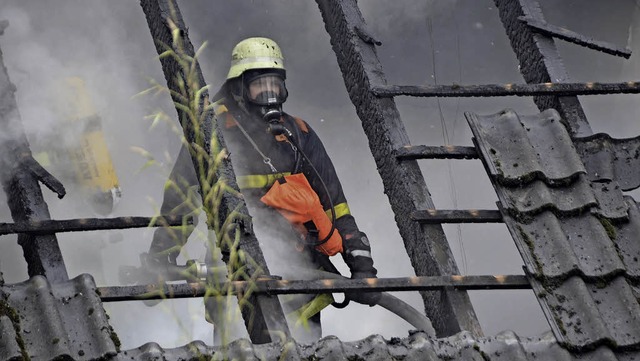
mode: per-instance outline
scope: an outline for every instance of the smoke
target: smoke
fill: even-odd
[[[450,21],[455,14],[458,6],[458,0],[446,1],[429,0],[427,1],[413,1],[405,2],[400,6],[391,2],[379,1],[372,1],[362,2],[358,4],[365,20],[370,27],[376,30],[376,35],[387,37],[394,39],[410,36],[424,36],[421,26],[426,23],[428,19],[436,18],[442,21]]]
[[[160,207],[164,183],[181,143],[169,124],[162,122],[150,130],[151,121],[144,116],[161,111],[176,118],[169,96],[133,97],[149,86],[149,79],[165,82],[142,9],[137,2],[78,1],[32,2],[5,0],[0,5],[0,16],[11,21],[0,42],[8,72],[17,89],[16,95],[25,130],[30,134],[50,134],[59,124],[54,112],[62,79],[73,75],[83,78],[100,118],[124,195],[113,215],[153,216]],[[237,41],[250,36],[270,36],[283,47],[290,95],[283,110],[306,120],[319,135],[331,157],[358,225],[371,238],[373,259],[381,277],[401,277],[413,274],[360,122],[350,102],[317,6],[313,2],[294,0],[215,1],[193,0],[179,2],[194,46],[208,42],[200,60],[205,78],[215,89],[225,80],[231,49]],[[384,44],[376,49],[390,84],[461,84],[522,83],[516,60],[492,2],[425,1],[413,0],[398,4],[387,1],[361,1],[359,5],[373,36]],[[212,343],[212,326],[204,321],[202,300],[173,300],[148,308],[138,301],[105,305],[125,350],[153,340],[164,347],[180,346],[196,338]],[[462,115],[465,110],[487,115],[509,107],[527,115],[538,111],[529,98],[452,99],[395,99],[413,145],[438,144],[471,145],[471,134]],[[139,264],[138,255],[148,249],[153,233],[151,229],[58,235],[69,274],[91,273],[100,285],[118,285],[118,266]],[[541,1],[549,22],[624,46],[632,24],[632,48],[637,44],[638,17],[632,1]],[[503,225],[466,225],[459,228],[444,227],[458,264],[468,274],[520,274],[522,261]],[[470,161],[423,161],[419,162],[437,209],[495,209],[496,197],[479,161]],[[549,328],[531,291],[478,291],[470,294],[477,314],[487,336],[509,328],[523,336],[537,335]],[[329,308],[323,312],[323,335],[336,335],[345,341],[360,339],[374,333],[389,337],[406,336],[411,326],[382,309],[352,304],[344,310]],[[557,41],[572,80],[632,80],[638,68],[637,53],[626,63]],[[581,98],[593,127],[619,137],[640,134],[634,115],[637,109],[629,96]],[[26,269],[21,250],[10,238],[0,244],[0,266],[8,283],[26,280]],[[62,201],[44,190],[53,218],[91,217],[95,214],[71,194]],[[178,260],[204,259],[204,221],[200,221],[200,234],[193,237]],[[263,247],[273,274],[288,274],[282,246]],[[269,235],[268,224],[255,221],[259,241],[272,245],[280,237]],[[421,311],[423,302],[416,292],[394,293]],[[598,16],[616,10],[616,21],[604,21]],[[131,151],[132,145],[148,151],[148,160]],[[348,276],[348,269],[338,257],[332,257],[342,273]]]
[[[134,2],[108,4],[103,1],[84,2],[68,0],[49,5],[17,1],[2,1],[0,12],[10,23],[0,41],[9,75],[17,89],[16,96],[22,119],[33,150],[47,150],[41,139],[56,135],[68,106],[61,102],[67,89],[63,82],[69,77],[78,77],[84,80],[86,91],[102,121],[102,128],[123,192],[123,198],[111,216],[154,216],[162,199],[162,189],[180,142],[168,125],[162,122],[150,130],[151,121],[144,117],[160,110],[176,115],[168,96],[139,98],[133,96],[150,86],[149,79],[163,80],[154,45],[139,5]],[[183,344],[193,339],[211,340],[212,329],[200,316],[200,323],[194,323],[190,317],[203,314],[202,300],[166,302],[166,307],[148,308],[139,302],[104,305],[112,318],[112,324],[125,342],[124,347],[136,347],[147,341],[155,341],[168,346]],[[139,265],[138,255],[149,248],[152,231],[145,229],[83,233],[63,233],[57,235],[70,278],[82,273],[91,273],[99,286],[119,285],[118,270],[121,265]],[[47,190],[43,191],[53,219],[97,217],[76,185],[66,182],[67,196],[61,200]],[[2,245],[0,260],[6,283],[26,280],[26,267],[20,247],[8,238]],[[143,169],[146,159],[131,150],[133,146],[146,150],[155,162],[153,166]],[[56,139],[58,148],[66,148],[65,137]],[[146,331],[140,333],[139,324],[145,324]]]

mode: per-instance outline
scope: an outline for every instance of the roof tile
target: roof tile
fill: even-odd
[[[575,146],[585,165],[591,181],[616,181],[624,191],[632,190],[640,186],[640,137],[625,139],[615,139],[606,134],[600,133],[586,137],[573,139]]]
[[[547,318],[553,319],[556,326],[556,335],[561,343],[566,343],[568,347],[575,349],[591,349],[598,345],[613,345],[617,348],[624,348],[637,349],[640,344],[640,306],[625,278],[620,276],[609,281],[603,280],[597,283],[587,283],[577,275],[557,285],[552,286],[539,284],[534,287],[539,290],[540,285],[545,291],[537,291]]]
[[[523,338],[510,331],[505,331],[493,337],[474,338],[467,330],[446,338],[434,339],[422,332],[413,332],[407,337],[388,340],[378,335],[373,335],[361,340],[350,342],[344,342],[333,336],[323,338],[312,344],[300,345],[291,339],[287,344],[299,349],[299,359],[334,360],[356,359],[377,360],[401,359],[407,361],[466,361],[473,360],[484,361],[488,359],[495,361],[566,361],[581,360],[593,361],[638,360],[640,353],[636,351],[626,352],[615,352],[607,346],[601,346],[575,354],[560,346],[552,334],[548,333],[540,337]],[[219,347],[207,347],[195,342],[175,349],[163,349],[156,344],[147,344],[135,349],[120,352],[114,361],[162,359],[168,361],[191,359],[203,355],[211,355],[227,359],[241,355],[239,359],[256,360],[267,360],[294,359],[290,353],[285,354],[287,347],[279,343],[255,345],[246,340],[236,340],[229,344],[224,351]]]
[[[576,178],[578,174],[586,174],[586,170],[575,150],[568,133],[561,123],[559,114],[554,110],[548,110],[535,116],[519,116],[512,109],[507,109],[499,113],[491,116],[481,117],[471,113],[465,113],[471,127],[480,151],[487,160],[486,164],[490,174],[502,185],[516,185],[530,182],[533,178],[544,180],[548,185],[565,184]]]
[[[629,222],[616,223],[615,242],[618,255],[623,262],[626,268],[626,272],[629,276],[637,279],[640,278],[640,243],[637,236],[640,235],[640,210],[637,203],[630,197],[625,197],[625,201],[629,208]]]
[[[623,198],[623,194],[615,183],[616,182],[592,182],[591,187],[598,202],[598,207],[592,210],[593,213],[607,218],[621,221],[628,219],[628,207]]]
[[[609,348],[597,347],[605,345],[611,347],[616,356],[620,353],[629,358],[640,348],[640,308],[634,287],[627,282],[637,279],[639,272],[638,258],[640,250],[637,240],[640,229],[640,215],[637,204],[630,198],[625,199],[615,180],[600,179],[596,182],[588,181],[581,172],[582,163],[555,111],[545,111],[536,116],[520,117],[509,110],[494,115],[482,116],[467,113],[467,119],[472,129],[482,158],[488,168],[513,162],[517,159],[530,161],[531,165],[494,172],[491,179],[501,202],[499,206],[506,224],[522,256],[536,295],[558,340],[575,353],[597,349],[603,360],[612,356]],[[584,184],[587,180],[597,204],[588,196]],[[630,349],[635,352],[625,354]]]
[[[525,263],[529,272],[540,278],[565,278],[573,274],[580,274],[585,276],[595,278],[603,277],[624,272],[625,266],[618,256],[614,243],[609,237],[605,228],[596,217],[588,213],[571,217],[558,218],[550,211],[545,211],[525,223],[519,222],[507,215],[504,219],[523,257],[529,261]]]
[[[12,322],[9,317],[5,316],[1,316],[0,319],[0,339],[0,359],[5,360],[17,360],[21,359],[22,354],[20,345],[16,342],[17,338],[17,335]]]
[[[573,187],[548,187],[542,180],[535,180],[526,187],[501,187],[496,190],[500,200],[505,208],[514,213],[526,215],[531,215],[539,213],[544,210],[554,210],[558,213],[565,214],[574,214],[597,205],[597,201],[585,175],[580,174],[573,184]]]
[[[53,288],[43,276],[36,276],[25,282],[3,287],[8,306],[20,315],[18,326],[20,331],[18,338],[2,339],[0,348],[15,349],[19,339],[23,342],[32,358],[45,357],[77,357],[81,359],[95,359],[116,354],[116,348],[112,339],[112,332],[107,322],[107,318],[93,280],[90,275],[81,275],[68,282],[57,284]],[[3,329],[7,321],[3,320]]]

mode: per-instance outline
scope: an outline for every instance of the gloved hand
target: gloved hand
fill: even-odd
[[[345,250],[343,257],[350,269],[352,275],[350,279],[372,278],[376,278],[377,271],[373,265],[373,260],[371,256],[369,240],[364,232],[359,231],[351,234],[347,233],[343,239],[343,243]],[[379,302],[381,296],[380,292],[351,291],[344,294],[349,299],[359,303],[374,306]]]
[[[345,292],[345,297],[349,299],[358,303],[368,305],[371,307],[376,305],[379,301],[383,293],[380,292],[349,291],[351,292]],[[351,277],[351,279],[373,278],[377,278],[375,272],[354,272]]]

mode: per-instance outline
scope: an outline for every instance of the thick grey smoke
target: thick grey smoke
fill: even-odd
[[[123,191],[123,200],[113,215],[155,215],[160,204],[164,182],[181,142],[166,122],[150,129],[151,120],[144,117],[159,110],[176,117],[168,96],[132,98],[149,85],[148,78],[164,81],[142,10],[137,2],[60,0],[53,2],[4,1],[0,5],[0,18],[11,22],[0,42],[9,74],[18,89],[16,94],[26,130],[39,133],[57,126],[51,102],[64,76],[82,76],[100,115]],[[371,238],[373,256],[381,278],[413,275],[361,125],[349,100],[317,6],[311,1],[288,0],[218,1],[192,0],[179,2],[194,46],[208,42],[200,62],[206,79],[216,89],[225,79],[230,51],[236,42],[248,36],[268,36],[279,42],[285,53],[290,95],[284,110],[307,120],[323,140],[337,170],[358,225]],[[460,84],[523,83],[517,64],[492,1],[435,1],[411,0],[400,3],[370,0],[359,3],[371,33],[384,44],[377,50],[390,84]],[[165,347],[180,346],[196,338],[212,343],[212,327],[204,321],[202,300],[165,301],[153,308],[134,302],[105,305],[125,349],[153,340]],[[413,145],[438,144],[471,145],[471,134],[462,115],[465,110],[487,115],[509,107],[527,115],[538,111],[529,98],[458,99],[396,99]],[[149,249],[152,230],[131,230],[59,236],[69,274],[92,273],[99,285],[116,285],[118,266],[138,264],[138,254]],[[548,21],[597,38],[633,47],[638,43],[638,15],[634,1],[546,1],[541,2]],[[520,274],[522,262],[504,225],[468,225],[444,228],[461,271],[466,274]],[[420,161],[421,166],[437,209],[495,209],[496,197],[479,161]],[[549,328],[531,291],[480,291],[471,293],[473,304],[487,336],[509,328],[522,336],[538,335]],[[323,333],[336,335],[345,341],[359,339],[375,333],[388,337],[406,335],[411,326],[384,310],[352,304],[346,310],[329,309],[323,313]],[[637,79],[638,55],[624,61],[558,42],[570,76],[577,81],[616,81]],[[625,138],[640,133],[632,96],[583,97],[582,101],[594,129]],[[0,261],[6,282],[19,282],[27,278],[20,248],[8,238],[1,243]],[[84,205],[51,197],[47,197],[54,219],[94,216]],[[195,236],[178,261],[190,258],[204,259],[205,232]],[[422,301],[416,292],[395,294],[422,310]],[[132,145],[146,150],[158,163],[145,169],[146,158],[131,150]],[[337,262],[343,274],[348,274],[345,264]],[[613,10],[615,21],[604,19]]]

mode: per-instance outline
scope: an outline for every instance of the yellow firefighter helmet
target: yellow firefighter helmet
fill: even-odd
[[[260,37],[253,37],[241,41],[236,45],[232,51],[231,65],[226,79],[236,78],[246,71],[256,69],[280,69],[284,71],[284,59],[280,48],[276,42],[268,38]]]

